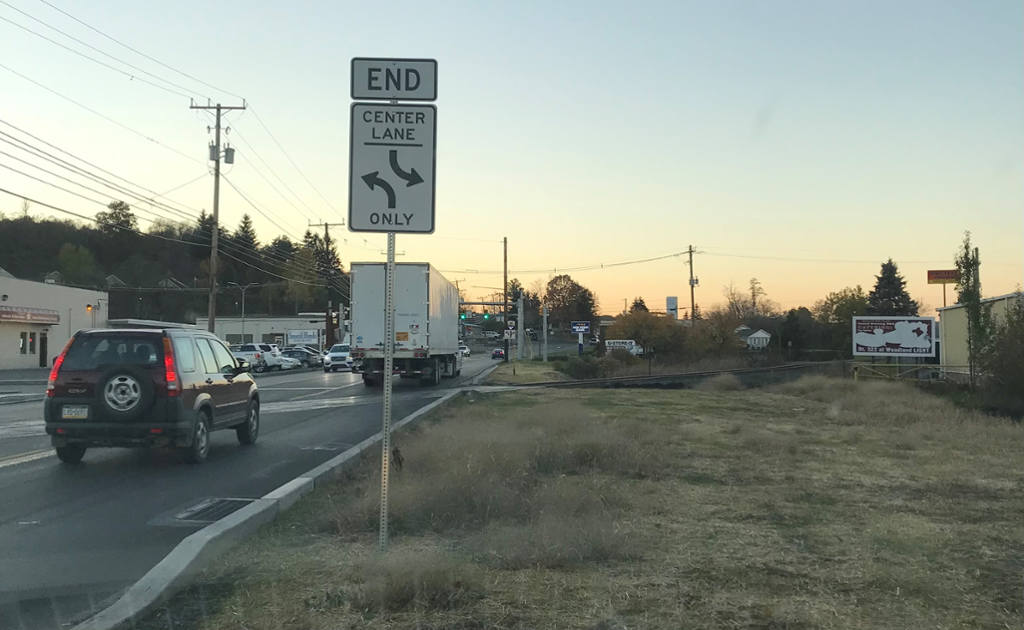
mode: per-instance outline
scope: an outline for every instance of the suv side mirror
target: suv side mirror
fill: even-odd
[[[249,362],[242,359],[237,359],[237,366],[234,371],[236,374],[247,373],[251,372],[251,366]]]

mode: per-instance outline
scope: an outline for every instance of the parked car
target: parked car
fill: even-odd
[[[498,339],[500,336],[498,332],[494,331],[484,331],[482,336],[486,339]]]
[[[285,357],[297,360],[303,368],[318,367],[323,364],[323,357],[318,353],[305,347],[293,347],[293,348],[283,350],[281,354]]]
[[[44,412],[45,429],[60,461],[70,464],[81,461],[89,447],[180,447],[189,461],[199,463],[207,459],[212,431],[233,428],[241,444],[250,445],[257,441],[260,425],[258,388],[250,373],[250,363],[233,357],[224,343],[210,333],[192,329],[167,328],[163,329],[101,329],[76,332],[55,361],[47,384]]]
[[[275,344],[259,343],[251,343],[238,345],[238,350],[233,351],[234,357],[248,361],[252,366],[253,371],[260,372],[277,370],[281,369],[281,363],[282,354]]]
[[[461,345],[460,344],[459,349],[463,357],[468,357],[471,355],[471,351],[469,347],[465,345]]]
[[[491,357],[493,359],[505,359],[505,354],[504,349],[500,348],[492,350]]]
[[[347,344],[334,344],[325,356],[323,362],[323,366],[324,372],[333,372],[344,369],[352,370],[354,362],[350,354],[350,346]]]
[[[297,359],[285,356],[281,356],[281,370],[300,369],[302,366],[301,362]]]

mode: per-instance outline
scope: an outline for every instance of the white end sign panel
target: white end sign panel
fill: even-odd
[[[351,95],[353,100],[393,100],[416,101],[435,101],[437,94],[437,61],[430,59],[358,58],[353,58],[351,66]]]
[[[351,110],[349,194],[349,227],[351,231],[410,233],[430,233],[434,232],[436,132],[436,107],[432,105],[369,103],[353,103]]]

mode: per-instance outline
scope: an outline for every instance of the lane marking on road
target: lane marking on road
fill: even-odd
[[[56,453],[49,449],[41,450],[0,458],[0,468],[8,467],[41,459],[52,456]]]
[[[332,392],[362,384],[362,381],[356,381],[351,383],[324,391],[320,391],[302,395],[291,398],[290,401],[295,401],[327,393]]]
[[[45,435],[45,422],[40,419],[33,419],[31,420],[21,420],[0,424],[0,439],[9,438],[14,438],[29,437],[41,435]]]

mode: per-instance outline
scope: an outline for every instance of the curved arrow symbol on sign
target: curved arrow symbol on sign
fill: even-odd
[[[381,187],[385,192],[387,196],[389,209],[394,209],[396,206],[396,199],[395,192],[391,185],[384,180],[378,177],[379,170],[365,175],[362,178],[371,190],[371,191],[375,189],[375,185]]]
[[[407,182],[407,188],[424,181],[413,167],[410,172],[403,171],[398,162],[398,150],[390,150],[389,152],[390,166],[396,175]]]

